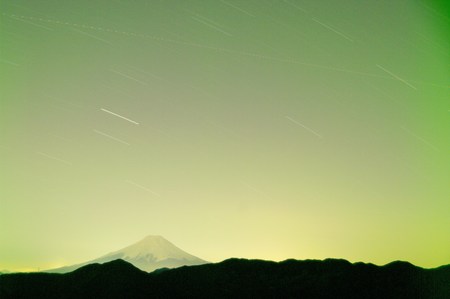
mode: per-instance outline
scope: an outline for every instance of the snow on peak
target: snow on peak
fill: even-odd
[[[190,261],[198,260],[198,258],[187,253],[177,247],[167,240],[161,236],[157,235],[149,235],[140,241],[136,243],[114,252],[108,254],[104,257],[115,255],[121,255],[125,260],[138,259],[151,259],[155,261],[159,261],[167,259],[177,259],[181,260],[184,259]]]

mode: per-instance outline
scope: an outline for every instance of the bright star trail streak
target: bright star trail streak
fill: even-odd
[[[106,109],[102,108],[100,110],[115,116],[125,120],[134,124],[139,125],[139,123],[128,118],[118,114]]]
[[[103,132],[94,129],[93,132],[97,133],[98,134],[106,137],[112,140],[119,142],[128,146],[130,145],[129,143],[122,140],[118,138],[112,136]]]
[[[426,144],[432,148],[437,151],[440,151],[439,148],[438,148],[432,144],[428,141],[421,137],[416,134],[408,129],[402,126],[401,129],[408,133],[410,135],[416,138],[422,142]]]
[[[14,19],[22,22],[27,23],[36,27],[42,28],[50,31],[51,31],[55,30],[48,27],[33,23],[34,22],[29,21],[24,18],[12,16],[9,16]]]
[[[333,28],[314,18],[312,18],[313,21],[332,31],[337,34],[349,41],[352,42],[354,42],[354,40],[341,32],[340,32]]]
[[[392,76],[393,77],[401,82],[402,82],[412,88],[416,90],[417,90],[417,88],[409,83],[405,80],[401,78],[389,71],[383,67],[379,65],[376,65],[376,66]]]
[[[285,116],[285,118],[294,123],[302,127],[308,131],[312,133],[320,138],[323,138],[322,135],[321,135],[315,131],[308,127],[295,120],[288,116]]]
[[[192,19],[196,20],[196,21],[205,25],[217,31],[225,34],[226,35],[231,36],[233,35],[229,33],[220,28],[219,27],[209,23],[208,20],[203,20],[198,17],[192,17]]]
[[[147,83],[133,77],[118,71],[114,70],[111,69],[110,71],[126,78],[130,79],[143,85],[145,86],[149,85]]]
[[[237,6],[230,3],[226,1],[222,0],[221,1],[222,3],[231,7],[247,15],[252,17],[256,17],[256,16],[252,14],[247,11],[246,11],[241,8],[237,7]]]
[[[91,34],[85,32],[77,29],[71,29],[74,30],[74,31],[79,33],[90,37],[102,42],[106,43],[110,45],[112,45],[111,43],[103,39]]]
[[[164,38],[143,34],[121,31],[112,29],[108,29],[87,25],[82,25],[66,22],[47,19],[39,19],[27,16],[14,16],[23,19],[29,19],[70,26],[80,27],[93,30],[122,34],[130,36],[135,36],[152,39],[159,41],[184,45],[207,49],[226,53],[235,54],[257,58],[281,62],[301,65],[335,71],[348,73],[366,76],[390,79],[396,79],[391,77],[374,74],[352,70],[332,67],[324,65],[307,63],[293,60],[267,56],[256,53],[247,52],[223,48],[216,47],[195,43],[187,42]],[[147,83],[115,70],[110,70],[110,71],[135,81],[143,85],[148,85]]]
[[[63,163],[67,165],[72,165],[72,163],[62,159],[40,152],[38,152],[36,153],[47,158]]]
[[[17,67],[20,66],[20,65],[11,61],[3,59],[1,59],[1,62],[3,62]]]
[[[159,197],[161,196],[161,195],[151,190],[150,189],[139,184],[130,180],[126,180],[126,182],[137,187],[146,191],[150,193]]]
[[[285,3],[303,12],[308,13],[308,11],[301,7],[296,4],[290,2],[286,0],[284,0],[284,4]]]
[[[106,28],[98,27],[87,25],[74,24],[74,23],[48,19],[36,18],[28,16],[21,16],[2,14],[12,17],[35,20],[69,26],[79,27],[92,30],[107,32],[151,39],[163,42],[171,43],[195,47],[226,53],[252,57],[262,59],[281,62],[285,63],[289,63],[322,69],[358,75],[395,80],[399,80],[409,85],[409,84],[388,71],[384,71],[392,76],[384,76],[355,70],[333,67],[330,66],[303,62],[290,59],[286,59],[264,55],[260,54],[212,46],[207,45],[176,40],[155,36],[133,32],[129,32]],[[143,85],[148,85],[147,83],[115,70],[110,70],[110,71],[135,81]],[[418,81],[410,81],[419,83],[432,85],[440,87],[450,88],[450,87],[430,82]],[[415,88],[411,84],[410,87]],[[346,37],[344,38],[348,39],[350,38]]]

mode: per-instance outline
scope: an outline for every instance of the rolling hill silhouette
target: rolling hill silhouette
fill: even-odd
[[[174,269],[161,269],[151,273],[147,273],[122,260],[117,260],[101,264],[91,264],[66,274],[34,273],[0,274],[0,299],[37,298],[312,298],[318,299],[327,298],[361,298],[368,299],[393,298],[400,299],[404,298],[443,299],[450,299],[450,265],[432,269],[423,269],[406,262],[394,262],[383,266],[361,263],[352,264],[345,260],[328,259],[323,261],[313,260],[288,260],[281,262],[264,261],[260,260],[230,259],[219,263],[194,266],[185,266]]]

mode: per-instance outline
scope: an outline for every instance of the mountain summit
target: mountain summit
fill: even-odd
[[[160,268],[175,268],[186,265],[197,265],[209,263],[180,249],[170,242],[161,236],[157,236],[149,235],[140,241],[131,245],[116,251],[109,253],[98,258],[84,263],[48,270],[45,272],[62,273],[70,272],[88,264],[97,263],[106,263],[118,259],[122,259],[132,264],[136,267],[144,271],[150,272]]]

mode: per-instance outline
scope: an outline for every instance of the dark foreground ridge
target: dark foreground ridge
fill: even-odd
[[[287,260],[279,263],[270,261],[235,259],[229,259],[220,263],[195,266],[186,266],[174,269],[161,269],[148,274],[121,259],[102,264],[91,264],[66,274],[32,273],[0,274],[0,299],[39,298],[210,298],[355,298],[371,299],[394,298],[399,299],[403,298],[446,299],[450,298],[450,265],[432,269],[422,269],[406,262],[394,262],[384,266],[376,266],[372,264],[357,263],[353,264],[345,260],[329,259],[323,261],[313,260],[298,261],[294,260]]]

